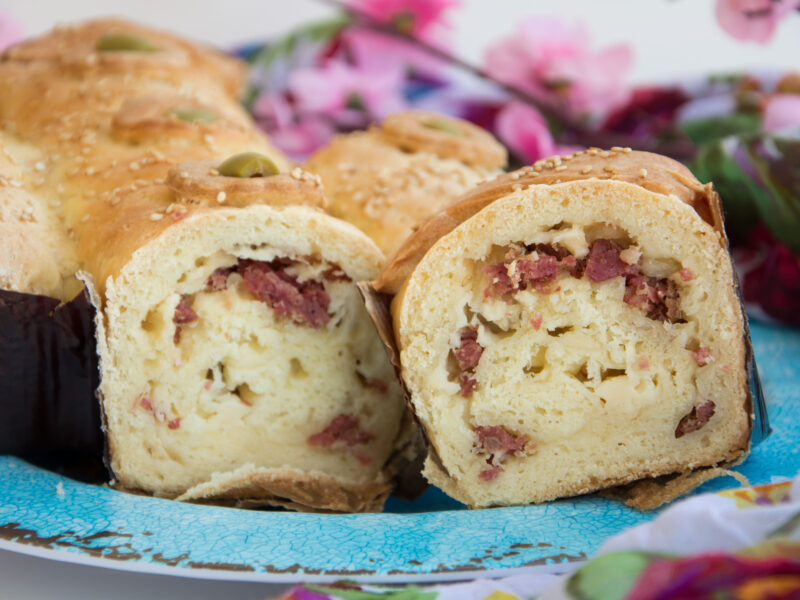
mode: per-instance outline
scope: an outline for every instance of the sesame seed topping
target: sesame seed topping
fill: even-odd
[[[639,170],[639,176],[643,178],[647,177],[648,174],[647,169],[643,168]]]
[[[89,214],[85,214],[80,220],[81,223],[84,223],[88,221],[90,217],[90,215]]]
[[[209,134],[205,134],[203,139],[204,139],[205,142],[210,145],[214,143],[214,141],[215,141],[213,136]]]
[[[568,167],[565,165],[561,165],[556,167],[555,171],[563,171],[567,170]]]
[[[215,200],[219,203],[221,203],[225,202],[226,198],[226,194],[224,191],[220,191],[217,195]]]
[[[38,171],[44,171],[46,170],[46,166],[44,162],[40,161],[35,163],[34,168]]]
[[[163,219],[164,215],[161,213],[155,212],[150,214],[150,220],[154,221],[158,221],[162,219]]]
[[[134,161],[129,164],[129,169],[133,171],[136,171],[140,169],[140,166],[138,162]]]
[[[581,169],[581,173],[583,174],[587,174],[593,170],[593,168],[590,164],[589,166],[584,167]]]

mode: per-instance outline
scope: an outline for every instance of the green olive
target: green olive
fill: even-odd
[[[457,137],[464,137],[465,134],[463,130],[450,122],[442,119],[432,118],[422,121],[421,123],[424,127],[444,132]]]
[[[99,38],[95,44],[95,48],[100,51],[128,51],[151,52],[159,50],[159,48],[149,40],[145,38],[131,33],[118,32],[116,33],[108,33]]]
[[[219,165],[218,171],[221,176],[232,177],[248,178],[252,177],[266,177],[276,175],[280,172],[278,168],[272,160],[261,154],[253,152],[246,152],[232,156]]]
[[[198,108],[173,108],[166,112],[166,117],[174,117],[182,121],[193,123],[197,122],[209,124],[215,122],[217,119],[217,115],[212,111],[208,109]]]

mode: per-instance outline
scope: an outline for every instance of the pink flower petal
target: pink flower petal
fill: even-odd
[[[497,80],[521,89],[540,101],[553,105],[561,105],[578,117],[592,116],[598,119],[624,102],[629,94],[622,80],[632,64],[632,52],[628,46],[619,45],[595,52],[590,49],[588,31],[581,23],[571,24],[556,17],[527,18],[512,35],[489,48],[485,62],[487,72]]]
[[[794,127],[800,127],[800,95],[792,94],[775,94],[770,97],[764,111],[763,120],[763,129],[768,132],[775,132],[779,130]]]
[[[715,9],[718,22],[725,31],[737,39],[765,44],[770,40],[775,31],[778,21],[792,11],[800,6],[800,0],[717,0]]]
[[[497,116],[495,128],[500,139],[516,154],[524,160],[530,162],[552,155],[556,153],[556,146],[545,120],[535,108],[519,102],[511,102],[503,108]]]
[[[0,13],[0,53],[12,45],[17,43],[24,38],[24,33],[22,27],[18,21],[8,13]]]

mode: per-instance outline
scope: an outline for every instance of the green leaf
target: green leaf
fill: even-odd
[[[726,228],[730,236],[735,240],[745,242],[748,238],[753,227],[763,220],[762,211],[769,211],[770,200],[769,193],[754,182],[743,172],[732,156],[725,152],[720,141],[699,147],[695,161],[690,167],[700,182],[712,182],[721,197],[726,218]]]
[[[756,133],[761,129],[761,119],[760,115],[752,113],[735,113],[731,114],[685,122],[680,126],[693,143],[700,145],[734,135],[738,136]]]
[[[641,574],[651,563],[655,557],[651,555],[639,552],[618,552],[600,556],[592,560],[577,571],[569,578],[566,588],[568,593],[577,600],[624,600]]]
[[[253,60],[253,65],[265,69],[269,67],[277,58],[291,55],[298,43],[303,40],[319,43],[326,41],[334,37],[343,29],[351,23],[351,17],[344,14],[328,20],[310,24],[295,30],[284,37],[277,40],[257,53]]]
[[[760,156],[752,144],[748,144],[746,148],[750,159],[756,170],[769,189],[768,202],[759,206],[762,218],[777,239],[785,243],[794,253],[800,253],[800,191],[800,168],[797,163],[792,163],[786,156],[770,161]]]

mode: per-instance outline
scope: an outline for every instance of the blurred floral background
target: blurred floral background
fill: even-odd
[[[686,163],[701,181],[713,181],[724,201],[728,230],[748,309],[754,318],[800,325],[800,71],[769,70],[718,73],[633,87],[628,81],[636,56],[627,43],[596,44],[590,21],[536,13],[508,22],[508,31],[483,48],[481,61],[466,63],[453,48],[454,18],[464,8],[461,0],[351,0],[322,2],[337,9],[333,17],[307,23],[267,42],[234,49],[251,63],[251,83],[244,100],[259,124],[286,153],[301,161],[337,133],[361,129],[395,111],[416,107],[463,117],[492,131],[512,151],[512,168],[551,155],[588,147],[624,146],[666,154]],[[800,20],[800,0],[714,0],[715,26],[742,45],[766,45],[789,20]],[[0,48],[14,43],[24,34],[11,9],[0,13]]]

